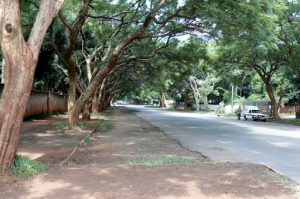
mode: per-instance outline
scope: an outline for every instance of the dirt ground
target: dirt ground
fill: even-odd
[[[108,130],[99,127],[87,145],[83,146],[67,165],[59,166],[62,161],[80,141],[87,134],[98,124],[98,120],[82,121],[83,127],[79,129],[69,130],[65,127],[65,116],[52,117],[46,120],[30,121],[24,123],[18,153],[28,156],[33,159],[41,160],[49,166],[48,173],[38,175],[29,179],[24,180],[9,176],[0,176],[0,199],[22,199],[54,198],[79,199],[110,198],[151,199],[158,198],[162,199],[181,198],[209,199],[214,198],[227,199],[250,198],[273,199],[293,199],[299,197],[298,184],[264,166],[249,163],[229,162],[212,162],[201,154],[189,151],[181,146],[173,139],[167,136],[159,129],[142,120],[133,112],[124,108],[119,108],[114,111],[112,120],[107,120],[103,123],[111,123],[113,128]],[[144,166],[130,165],[129,161],[141,157],[148,158],[161,156],[180,156],[193,158],[193,162],[181,164],[164,164],[156,166]]]

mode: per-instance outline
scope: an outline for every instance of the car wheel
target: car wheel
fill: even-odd
[[[266,119],[262,120],[265,122],[266,122]]]
[[[244,116],[245,121],[248,119],[246,118],[248,117]]]

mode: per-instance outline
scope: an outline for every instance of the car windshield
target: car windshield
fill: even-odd
[[[254,113],[260,113],[262,111],[258,110],[252,110],[249,112]]]

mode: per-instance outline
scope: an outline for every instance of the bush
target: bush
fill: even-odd
[[[11,165],[10,171],[9,171],[11,175],[16,175],[17,177],[24,178],[28,178],[40,173],[46,172],[48,169],[46,165],[39,161],[35,160],[31,160],[24,156],[18,155],[16,155],[15,159],[12,166]]]
[[[224,113],[224,109],[225,105],[223,101],[221,102],[220,102],[215,112],[217,113],[215,114],[223,114]]]

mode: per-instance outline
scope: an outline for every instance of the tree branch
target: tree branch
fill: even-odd
[[[33,58],[37,60],[42,43],[48,28],[52,22],[53,18],[56,16],[64,1],[65,0],[42,0],[41,3],[39,11],[36,17],[36,19],[29,37],[28,41],[28,45],[32,51],[33,55]]]

